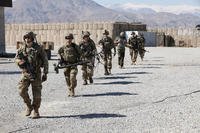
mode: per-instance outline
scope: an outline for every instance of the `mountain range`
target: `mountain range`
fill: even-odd
[[[131,8],[126,9],[122,7],[115,5],[108,8],[101,5],[91,0],[61,0],[57,1],[53,0],[15,0],[12,8],[5,8],[5,17],[6,23],[46,23],[69,22],[81,22],[85,21],[89,22],[94,21],[114,21],[137,22],[141,22],[146,24],[150,27],[194,27],[198,24],[200,24],[200,10],[196,10],[196,12],[190,13],[189,12],[177,14],[166,12],[158,12],[153,9],[149,8],[141,8],[139,9]]]

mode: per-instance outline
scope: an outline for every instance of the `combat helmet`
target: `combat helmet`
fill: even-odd
[[[74,39],[73,35],[74,34],[70,33],[66,35],[65,38],[66,39]]]
[[[23,39],[26,40],[24,39],[31,38],[33,41],[35,39],[37,34],[36,34],[31,31],[32,32],[28,32],[28,33],[24,35]]]
[[[82,32],[82,37],[84,38],[85,37],[89,37],[90,36],[90,32],[88,31],[84,31],[86,32]]]
[[[135,34],[134,30],[131,34],[131,35],[135,35]]]
[[[125,37],[125,32],[121,32],[120,35],[120,37]]]
[[[108,30],[104,30],[103,35],[109,35],[109,31]]]

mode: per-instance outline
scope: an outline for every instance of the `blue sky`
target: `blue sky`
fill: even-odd
[[[115,4],[131,3],[139,4],[154,5],[187,5],[198,6],[196,5],[200,6],[200,0],[93,0],[100,4],[104,6],[107,6]]]

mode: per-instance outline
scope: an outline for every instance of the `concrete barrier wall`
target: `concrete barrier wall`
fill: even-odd
[[[82,31],[88,30],[91,34],[91,38],[96,42],[101,38],[103,31],[103,30],[107,28],[111,34],[112,37],[112,24],[110,23],[94,23],[96,24],[90,23],[47,23],[45,24],[6,24],[6,28],[5,26],[6,32],[6,43],[7,47],[11,47],[15,46],[17,41],[23,41],[23,35],[31,31],[35,32],[37,34],[37,38],[38,42],[49,41],[50,41],[54,42],[56,46],[59,46],[64,44],[65,42],[65,38],[66,34],[71,33],[73,33],[75,39],[73,40],[77,43],[81,41],[81,37]]]
[[[5,32],[4,17],[4,8],[2,7],[0,7],[0,54],[3,53],[5,53]]]
[[[23,41],[23,35],[30,31],[32,31],[36,33],[38,42],[49,41],[50,41],[54,42],[55,46],[56,47],[60,47],[59,46],[64,44],[65,42],[65,38],[66,34],[71,33],[75,34],[74,35],[74,40],[77,44],[81,41],[81,37],[82,31],[89,31],[91,34],[91,38],[97,43],[102,37],[102,33],[103,33],[105,29],[109,31],[111,37],[114,38],[122,31],[127,31],[130,27],[130,30],[146,30],[146,25],[140,24],[135,25],[135,24],[122,23],[118,23],[102,22],[90,23],[84,22],[80,22],[82,23],[54,23],[34,24],[6,24],[5,31],[6,29],[6,46],[7,48],[14,47],[16,46],[16,42],[19,41]]]
[[[158,28],[156,29],[149,29],[148,31],[161,33],[165,33],[165,35],[169,35],[170,36],[174,39],[175,43],[175,46],[186,47],[200,47],[200,31],[196,30],[198,29],[185,28],[187,29],[183,28]]]

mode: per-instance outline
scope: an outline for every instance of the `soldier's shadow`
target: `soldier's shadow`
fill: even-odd
[[[15,62],[0,62],[0,64],[10,64]]]
[[[119,92],[107,92],[107,93],[93,94],[80,95],[80,97],[91,97],[104,96],[117,96],[130,95],[139,95],[137,93],[133,93]],[[78,95],[78,97],[79,97],[79,96]]]
[[[126,69],[161,69],[161,67],[151,66],[148,66],[144,67],[126,67]]]
[[[21,74],[21,72],[19,71],[0,71],[0,75],[10,75],[17,74]]]
[[[138,82],[126,81],[116,81],[112,82],[100,83],[94,83],[94,85],[126,85],[131,84],[140,83],[142,82]]]
[[[114,75],[129,75],[136,74],[134,75],[147,74],[153,74],[149,72],[128,72],[126,73],[117,73]]]
[[[109,79],[125,79],[138,78],[134,76],[110,76],[108,77],[101,77],[93,78],[96,80]]]
[[[88,119],[103,118],[115,118],[126,117],[126,115],[116,114],[101,113],[92,113],[90,114],[76,115],[70,115],[56,116],[41,116],[41,118],[57,119],[60,118],[73,118],[84,119]]]

